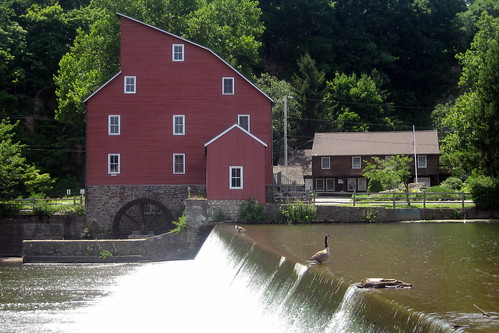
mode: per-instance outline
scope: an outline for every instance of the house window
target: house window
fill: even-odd
[[[173,173],[176,174],[185,174],[185,154],[173,154]]]
[[[358,181],[358,190],[361,191],[367,191],[367,179],[365,178],[359,178]]]
[[[427,168],[427,156],[425,155],[417,155],[417,160],[418,168]]]
[[[352,169],[361,169],[361,157],[359,156],[353,156],[352,159]]]
[[[317,192],[325,191],[324,190],[324,179],[319,178],[317,179],[316,180],[315,188]]]
[[[184,45],[182,44],[173,44],[172,47],[172,61],[178,62],[183,61],[184,61]]]
[[[347,181],[347,191],[352,191],[350,192],[356,191],[356,178],[348,178]]]
[[[230,177],[229,181],[230,187],[230,189],[243,189],[243,167],[241,166],[231,166],[229,167]]]
[[[225,95],[233,95],[234,93],[234,78],[232,77],[223,77],[222,80],[222,93]]]
[[[108,154],[108,174],[115,175],[120,173],[120,154]]]
[[[321,157],[321,169],[330,169],[330,157]]]
[[[173,118],[173,135],[185,135],[185,116],[183,115],[174,115]]]
[[[108,135],[120,135],[120,115],[109,115],[108,118]]]
[[[136,92],[136,76],[125,76],[124,79],[124,93],[127,94],[135,94]]]
[[[335,191],[335,179],[333,178],[327,178],[326,181],[326,191]]]
[[[238,125],[240,126],[249,132],[250,130],[250,116],[248,115],[238,115]]]

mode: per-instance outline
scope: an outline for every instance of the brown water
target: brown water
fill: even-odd
[[[175,332],[312,333],[445,332],[451,329],[450,323],[465,326],[453,332],[499,332],[499,252],[498,248],[499,224],[424,224],[323,224],[301,225],[247,225],[245,233],[237,233],[232,225],[217,226],[209,237],[195,260],[136,264],[31,264],[20,266],[0,266],[0,332]],[[353,283],[367,277],[395,278],[414,284],[411,290],[366,290],[354,288]],[[332,256],[324,265],[307,266],[306,259],[323,247],[324,233],[329,233]],[[474,304],[492,315],[484,318]],[[363,321],[362,313],[369,316]]]
[[[415,288],[408,290],[375,290],[371,291],[409,308],[458,325],[463,325],[466,332],[499,332],[499,224],[477,223],[393,223],[387,224],[314,224],[285,226],[275,225],[249,225],[244,236],[272,247],[286,255],[304,263],[314,252],[322,248],[324,236],[327,232],[331,236],[329,243],[332,255],[326,263],[317,268],[328,271],[353,283],[369,277],[394,278],[413,284]],[[485,318],[475,305],[491,316]]]

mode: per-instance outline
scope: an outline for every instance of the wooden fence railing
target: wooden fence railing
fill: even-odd
[[[414,192],[406,193],[402,192],[380,193],[363,192],[359,193],[354,192],[352,195],[352,203],[354,207],[357,203],[368,204],[390,204],[395,208],[397,204],[423,204],[424,209],[429,204],[444,204],[449,203],[460,204],[463,209],[466,203],[472,203],[470,193],[462,192]]]

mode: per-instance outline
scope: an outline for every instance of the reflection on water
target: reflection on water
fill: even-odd
[[[339,225],[323,224],[286,226],[268,225],[248,225],[245,234],[236,234],[230,226],[216,227],[229,235],[224,238],[212,233],[195,260],[137,264],[31,264],[18,267],[0,266],[0,332],[125,332],[140,331],[207,332],[384,332],[383,328],[368,326],[347,315],[367,295],[379,295],[414,312],[414,316],[426,316],[466,326],[456,332],[499,332],[499,297],[499,251],[497,245],[499,225],[485,224],[407,224]],[[396,278],[415,284],[412,290],[378,290],[360,291],[345,287],[366,277]],[[307,268],[305,259],[323,246],[323,233],[329,233],[332,256],[326,264]],[[492,317],[482,317],[473,304],[490,313]],[[331,275],[345,282],[339,285],[325,275]],[[254,240],[269,247],[263,251],[254,244]]]

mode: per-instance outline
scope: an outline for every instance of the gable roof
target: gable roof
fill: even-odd
[[[206,143],[205,143],[204,147],[206,147],[219,139],[229,132],[235,129],[239,129],[244,133],[255,140],[266,148],[267,148],[268,145],[257,137],[243,128],[237,124],[235,124],[230,127],[212,139]]]
[[[312,156],[323,156],[332,155],[337,156],[368,155],[372,156],[379,155],[410,155],[414,154],[413,143],[413,131],[394,131],[392,132],[344,132],[316,133],[314,139],[312,151]],[[440,154],[437,130],[425,130],[423,131],[416,131],[416,154]]]
[[[273,99],[271,98],[254,84],[237,70],[214,52],[210,49],[206,47],[193,42],[181,37],[169,32],[148,24],[143,22],[136,19],[120,13],[117,14],[119,18],[125,18],[148,27],[150,28],[171,36],[180,40],[184,42],[203,49],[209,52],[216,57],[235,72],[240,77],[247,82],[268,99],[273,103],[274,103]],[[85,99],[84,102],[85,103],[99,91],[121,73],[121,71],[115,75],[109,80],[101,86],[95,90],[92,94]]]

